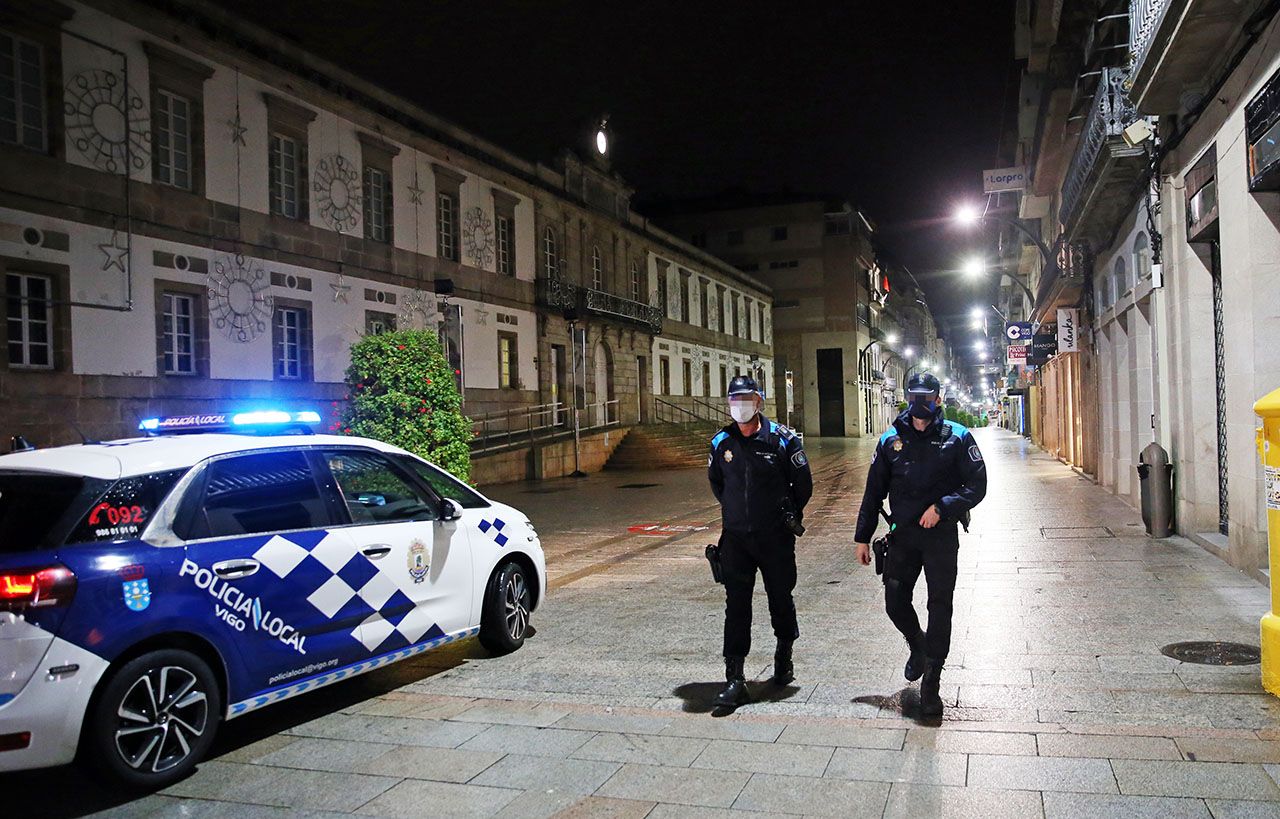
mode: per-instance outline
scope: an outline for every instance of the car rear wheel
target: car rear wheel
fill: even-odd
[[[520,649],[529,630],[532,595],[530,580],[525,569],[515,562],[503,564],[494,574],[486,593],[479,637],[480,641],[485,648],[495,654],[505,654]]]
[[[185,777],[206,754],[213,740],[221,710],[220,695],[213,672],[201,658],[185,650],[168,649],[150,652],[130,661],[113,674],[87,717],[85,740],[85,761],[116,782],[135,788],[158,789]]]

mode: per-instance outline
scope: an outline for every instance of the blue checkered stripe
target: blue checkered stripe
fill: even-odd
[[[227,717],[234,717],[315,689],[321,688],[347,678],[368,672],[439,646],[471,637],[480,632],[477,626],[451,635],[443,635],[364,661],[356,663],[295,683],[284,686],[233,704],[229,707]]]
[[[373,562],[355,548],[351,540],[341,534],[320,530],[272,537],[255,552],[253,557],[292,587],[327,618],[360,623],[349,634],[371,652],[382,653],[417,644],[435,625],[401,588],[401,584],[411,582],[403,562]]]
[[[481,532],[489,534],[500,547],[505,547],[509,540],[508,536],[501,531],[508,525],[503,521],[495,517],[492,521],[488,520],[481,520],[478,526]]]

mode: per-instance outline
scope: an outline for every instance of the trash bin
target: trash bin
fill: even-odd
[[[1139,463],[1136,467],[1140,481],[1140,498],[1141,514],[1147,533],[1155,538],[1165,538],[1171,534],[1173,521],[1172,484],[1173,468],[1169,461],[1167,452],[1157,442],[1151,442],[1140,454]]]
[[[1269,566],[1271,570],[1271,609],[1261,620],[1260,627],[1262,662],[1261,667],[1263,688],[1280,697],[1280,618],[1276,613],[1280,608],[1280,586],[1273,572],[1280,567],[1280,389],[1276,389],[1254,404],[1254,412],[1263,419],[1263,424],[1257,431],[1257,448],[1263,466],[1264,482],[1264,499],[1268,531],[1269,553]]]

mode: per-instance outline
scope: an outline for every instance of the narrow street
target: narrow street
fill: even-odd
[[[1164,645],[1200,639],[1258,643],[1258,618],[1269,608],[1266,589],[1185,540],[1150,541],[1133,509],[1012,433],[987,428],[974,432],[987,458],[991,489],[962,542],[953,650],[942,682],[947,711],[940,725],[911,718],[914,690],[900,676],[906,648],[883,614],[879,579],[853,560],[851,532],[874,439],[811,441],[816,488],[799,546],[797,681],[782,690],[768,685],[773,644],[762,588],[757,584],[753,651],[747,665],[755,702],[722,719],[706,713],[723,669],[719,654],[724,593],[712,581],[701,551],[717,536],[718,514],[702,471],[614,472],[493,488],[492,495],[529,513],[546,545],[551,592],[534,619],[537,632],[516,654],[494,659],[470,640],[227,724],[213,752],[193,776],[159,794],[128,803],[87,786],[70,794],[55,771],[23,775],[25,793],[43,793],[43,808],[127,816],[273,815],[271,808],[393,816],[716,816],[722,810],[841,816],[1280,816],[1280,703],[1261,690],[1258,666],[1218,667],[1184,664],[1161,654]],[[923,580],[915,601],[923,613]]]

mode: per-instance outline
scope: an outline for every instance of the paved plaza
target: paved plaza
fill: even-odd
[[[853,561],[851,533],[874,440],[810,441],[816,488],[799,545],[797,680],[783,689],[768,684],[773,644],[762,590],[758,583],[753,651],[747,666],[754,702],[727,716],[712,716],[708,704],[721,683],[722,588],[712,584],[702,551],[717,536],[718,514],[702,471],[624,472],[491,488],[491,494],[528,512],[545,540],[551,591],[523,650],[491,659],[469,641],[231,722],[195,775],[161,793],[130,801],[54,771],[0,779],[8,793],[38,794],[44,812],[145,816],[268,816],[283,815],[648,817],[750,815],[1049,817],[1280,817],[1280,701],[1262,692],[1258,668],[1185,665],[1160,654],[1166,644],[1199,639],[1258,643],[1257,620],[1268,608],[1267,589],[1185,540],[1151,541],[1134,510],[1009,432],[975,431],[988,461],[991,488],[961,546],[953,651],[943,678],[944,719],[927,723],[913,717],[916,687],[901,679],[906,647],[883,615],[879,578]],[[923,614],[923,580],[916,601]]]

